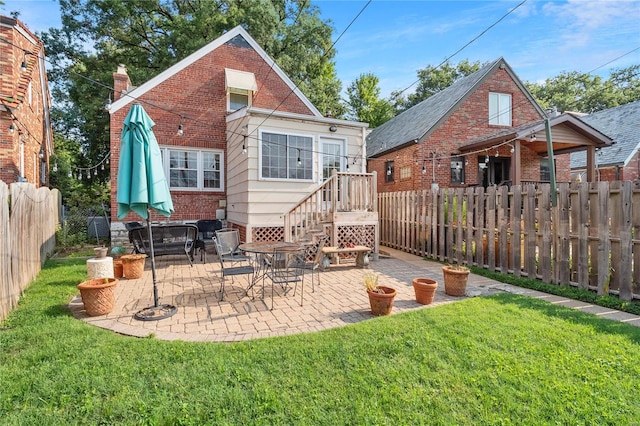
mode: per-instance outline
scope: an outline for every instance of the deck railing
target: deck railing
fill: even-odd
[[[301,201],[284,216],[284,241],[298,241],[304,238],[311,230],[315,230],[324,223],[332,222],[337,212],[371,211],[377,211],[376,173],[360,173],[338,172],[334,171],[331,177],[324,182],[320,186]]]

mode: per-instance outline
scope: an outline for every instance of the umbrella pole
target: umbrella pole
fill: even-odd
[[[176,306],[167,304],[159,305],[158,300],[158,293],[156,277],[156,271],[154,247],[151,222],[150,219],[150,210],[147,209],[148,218],[147,221],[147,227],[149,242],[152,271],[154,305],[143,309],[135,314],[134,318],[145,321],[158,320],[172,316],[178,311]]]
[[[153,287],[154,307],[158,307],[158,296],[156,274],[156,270],[154,248],[154,242],[152,234],[152,230],[150,218],[150,211],[151,210],[147,209],[147,216],[148,214],[147,225],[148,233],[150,249],[151,264],[152,274]]]

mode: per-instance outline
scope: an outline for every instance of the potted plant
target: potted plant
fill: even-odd
[[[442,267],[444,280],[445,292],[447,295],[454,296],[465,296],[467,282],[470,271],[466,266],[455,264],[453,265],[445,265]]]
[[[84,307],[88,316],[95,316],[104,315],[112,311],[115,301],[115,296],[114,291],[118,283],[118,279],[114,278],[93,278],[76,285],[80,292]]]
[[[99,259],[104,258],[105,258],[107,254],[108,248],[103,246],[99,246],[101,247],[96,247],[94,248],[95,258]]]
[[[123,276],[128,279],[134,279],[142,277],[144,269],[145,259],[148,256],[145,254],[129,254],[123,255],[120,259],[123,263]]]
[[[114,258],[113,264],[114,270],[114,278],[123,278],[123,261],[119,258],[126,253],[126,249],[121,246],[115,246],[111,248],[111,253]]]
[[[370,305],[372,314],[378,316],[391,314],[394,298],[396,294],[396,290],[389,287],[378,285],[379,275],[373,272],[367,272],[363,279],[364,284],[369,297]]]
[[[436,290],[438,286],[437,281],[429,278],[414,278],[412,281],[416,299],[418,303],[427,305],[432,303],[434,299]]]

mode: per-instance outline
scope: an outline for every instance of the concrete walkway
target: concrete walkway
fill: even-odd
[[[116,290],[116,303],[113,311],[106,316],[90,317],[86,316],[79,294],[72,300],[69,306],[74,316],[90,324],[122,334],[140,337],[152,335],[159,339],[172,340],[228,342],[310,332],[347,325],[373,318],[362,280],[365,270],[350,265],[333,266],[320,273],[320,283],[312,290],[310,274],[305,277],[304,299],[301,307],[301,288],[286,295],[276,292],[274,299],[274,310],[270,309],[270,285],[263,301],[259,287],[252,298],[244,295],[249,281],[244,277],[227,278],[225,300],[220,302],[220,268],[215,255],[208,255],[206,264],[197,260],[191,268],[185,258],[177,256],[157,257],[156,262],[158,298],[160,305],[167,304],[177,306],[177,314],[160,320],[142,321],[134,318],[135,314],[145,308],[153,305],[153,283],[149,260],[147,260],[144,275],[138,279],[121,279]],[[441,265],[403,252],[384,248],[390,255],[371,262],[369,269],[380,274],[380,283],[397,289],[392,314],[417,309],[427,308],[465,299],[446,295],[442,279]],[[531,296],[614,320],[640,326],[640,317],[594,305],[505,284],[486,278],[471,274],[468,282],[467,297],[507,292]],[[416,303],[411,280],[417,277],[433,278],[439,283],[434,303],[427,306]]]

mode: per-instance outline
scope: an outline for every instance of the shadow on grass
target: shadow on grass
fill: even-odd
[[[596,315],[560,305],[556,305],[543,300],[538,299],[527,296],[508,294],[499,294],[486,297],[504,304],[516,305],[520,309],[532,309],[542,312],[547,316],[554,317],[577,324],[593,327],[596,331],[604,333],[614,333],[623,335],[635,343],[640,345],[640,328],[617,321],[600,317]]]

